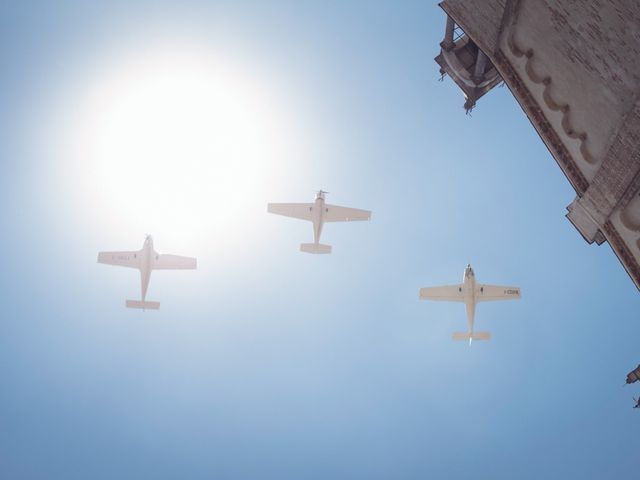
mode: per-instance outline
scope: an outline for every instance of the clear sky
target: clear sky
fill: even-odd
[[[457,478],[502,479],[633,478],[637,473],[639,411],[631,408],[639,386],[623,386],[626,373],[640,363],[639,293],[608,246],[588,245],[563,215],[576,194],[506,88],[496,88],[466,117],[461,94],[449,79],[441,83],[435,61],[446,20],[435,1],[4,2],[0,8],[0,205],[4,259],[0,273],[0,477],[13,480],[73,479],[391,479]],[[463,305],[418,301],[419,287],[458,283],[468,262],[481,282],[521,286],[522,301],[480,304],[475,326],[494,335],[490,342],[452,342],[450,334],[466,327]],[[137,271],[96,264],[97,251],[139,249],[147,233],[153,234],[157,251],[198,257],[198,271],[153,273],[147,299],[162,301],[159,312],[124,309],[124,300],[140,295]],[[310,224],[265,213],[267,202],[306,202],[321,188],[329,191],[328,202],[373,210],[372,222],[326,225],[322,241],[334,246],[332,256],[300,254],[298,245],[313,238]]]

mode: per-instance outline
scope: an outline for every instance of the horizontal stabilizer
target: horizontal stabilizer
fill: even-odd
[[[315,254],[330,254],[332,249],[330,245],[319,244],[313,243],[309,243],[305,244],[301,244],[300,249],[303,252]]]
[[[149,301],[127,300],[126,303],[126,307],[131,308],[136,308],[145,310],[146,309],[155,310],[159,310],[160,302]]]
[[[452,336],[453,340],[462,341],[467,340],[471,341],[472,340],[490,340],[491,336],[490,332],[475,332],[471,334],[467,332],[455,332]]]

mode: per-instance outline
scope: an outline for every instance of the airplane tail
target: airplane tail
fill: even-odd
[[[158,310],[161,302],[149,301],[127,300],[126,303],[126,307],[130,308],[134,308],[146,310],[147,309],[154,310]]]
[[[462,340],[469,340],[469,344],[473,340],[490,340],[491,336],[490,332],[475,332],[471,334],[467,332],[455,332],[452,336],[453,340],[461,341]]]
[[[331,253],[332,247],[329,245],[320,244],[312,243],[304,243],[300,245],[300,250],[303,252],[315,254],[327,254]]]

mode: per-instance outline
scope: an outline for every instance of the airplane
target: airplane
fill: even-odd
[[[160,303],[155,301],[146,301],[145,299],[152,270],[181,269],[196,269],[197,265],[196,258],[164,254],[158,254],[154,249],[152,236],[147,235],[141,250],[135,251],[107,252],[99,252],[98,257],[98,263],[135,268],[140,269],[141,279],[141,300],[126,300],[126,307],[130,308],[149,309],[158,310]]]
[[[370,220],[371,216],[370,211],[325,204],[325,196],[328,192],[321,190],[316,194],[315,203],[268,203],[268,212],[309,221],[313,222],[314,239],[314,243],[304,243],[300,245],[300,251],[315,254],[330,254],[333,247],[319,243],[320,237],[324,223],[328,222],[357,221]]]
[[[640,396],[637,400],[634,396],[633,399],[636,403],[636,405],[632,408],[640,408]]]
[[[469,344],[474,340],[489,340],[491,336],[490,332],[474,332],[474,323],[475,309],[478,302],[519,299],[522,298],[519,287],[489,285],[477,283],[474,272],[469,263],[464,271],[463,283],[459,285],[441,286],[437,287],[421,288],[419,294],[420,300],[451,301],[464,303],[466,308],[468,325],[468,332],[456,332],[451,336],[455,340],[469,340]]]

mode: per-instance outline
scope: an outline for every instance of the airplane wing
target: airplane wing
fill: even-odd
[[[340,206],[325,204],[325,211],[324,218],[325,222],[357,221],[370,220],[371,216],[371,211],[364,210],[344,207]]]
[[[267,212],[310,221],[314,204],[310,203],[269,203]]]
[[[445,301],[464,302],[464,297],[462,291],[462,285],[448,285],[450,286],[429,287],[420,289],[420,299],[425,299],[439,301]]]
[[[99,263],[135,268],[139,268],[140,263],[139,255],[141,251],[123,251],[121,252],[99,252],[97,261]]]
[[[521,299],[520,288],[509,286],[502,286],[481,284],[476,286],[476,293],[475,291],[476,302],[507,300]]]
[[[197,265],[197,261],[196,258],[173,255],[166,254],[162,254],[157,256],[157,257],[153,264],[153,269],[196,269]]]

